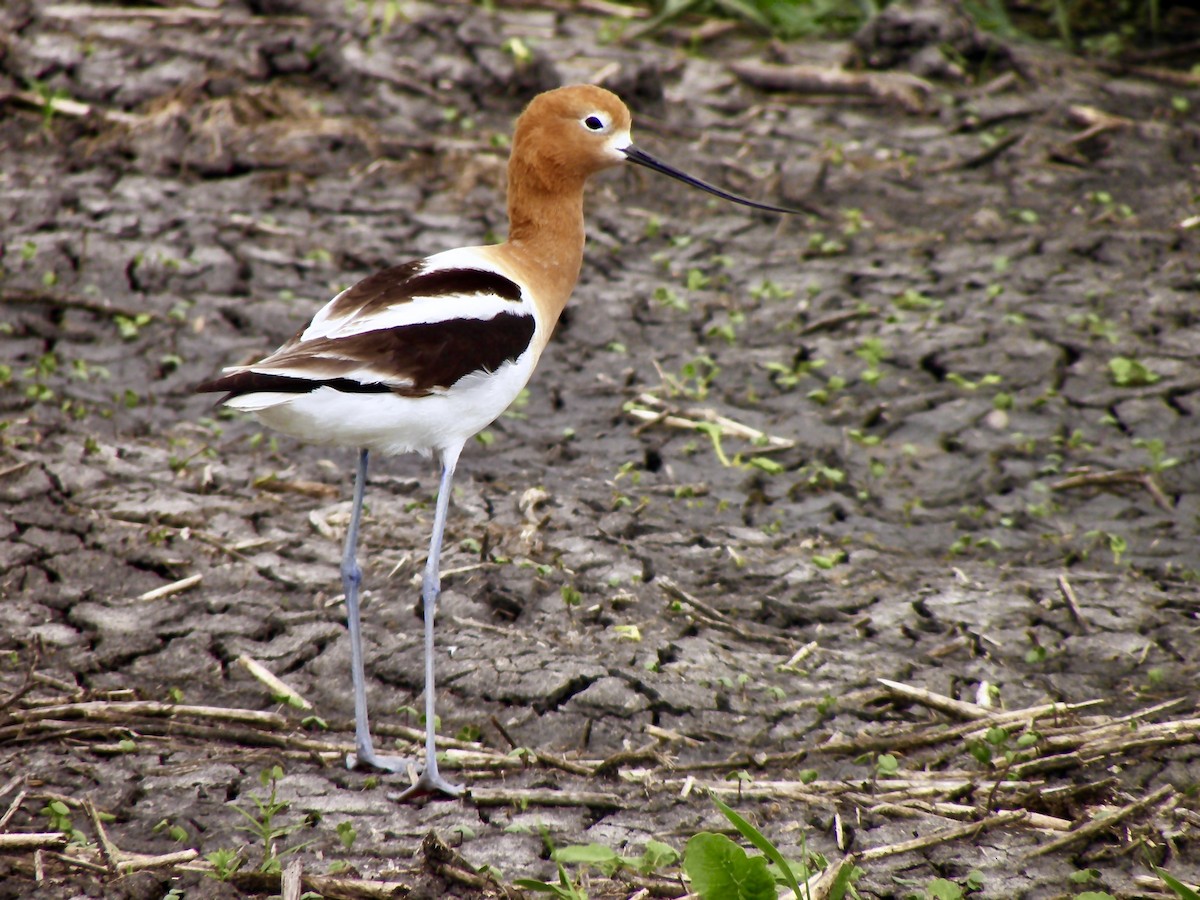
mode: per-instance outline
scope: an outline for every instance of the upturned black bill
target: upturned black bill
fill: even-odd
[[[629,161],[669,176],[691,186],[698,188],[721,198],[753,208],[789,214],[800,214],[801,210],[794,209],[757,202],[726,191],[683,172],[657,159],[634,146],[630,145],[621,150]]]

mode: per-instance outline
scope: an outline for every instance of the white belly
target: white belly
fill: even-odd
[[[514,362],[505,364],[494,372],[467,375],[446,391],[412,399],[389,393],[345,393],[326,386],[306,394],[256,393],[230,399],[229,406],[252,412],[267,426],[310,443],[365,448],[385,455],[416,451],[424,455],[458,448],[501,415],[516,398],[530,378],[535,361],[533,353],[527,353]]]

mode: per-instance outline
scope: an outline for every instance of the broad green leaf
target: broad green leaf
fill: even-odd
[[[605,874],[610,875],[616,871],[621,865],[621,858],[615,851],[603,845],[594,843],[586,845],[577,845],[558,848],[551,853],[551,859],[558,863],[573,865],[583,864],[595,867]]]
[[[654,840],[650,840],[646,843],[644,851],[638,862],[637,867],[643,874],[650,874],[660,869],[676,864],[680,859],[679,852],[666,843]]]
[[[721,811],[745,838],[765,855],[773,863],[777,866],[783,875],[785,885],[790,888],[796,897],[800,897],[801,893],[797,880],[789,864],[772,842],[763,835],[751,824],[714,795],[712,799]]]
[[[691,888],[705,900],[775,900],[777,893],[775,882],[767,870],[766,860],[760,856],[749,857],[744,850],[724,835],[702,832],[691,837],[686,845],[683,867],[691,881]]]
[[[926,889],[926,896],[934,900],[963,900],[963,888],[955,882],[941,878],[937,878],[930,882]]]

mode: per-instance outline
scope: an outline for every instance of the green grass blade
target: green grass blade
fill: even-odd
[[[1161,879],[1176,893],[1181,900],[1200,900],[1200,893],[1184,884],[1164,870],[1156,866],[1152,866],[1153,871]]]

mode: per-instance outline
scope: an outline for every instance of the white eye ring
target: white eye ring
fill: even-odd
[[[610,124],[607,117],[600,113],[592,113],[580,120],[586,129],[593,132],[599,133],[607,130]]]

